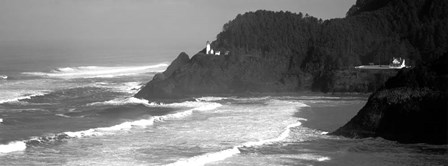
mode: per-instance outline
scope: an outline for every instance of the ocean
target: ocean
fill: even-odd
[[[349,121],[366,102],[366,96],[334,95],[310,93],[246,96],[205,96],[186,101],[179,101],[172,103],[158,103],[132,97],[145,83],[151,80],[155,73],[164,71],[169,63],[162,58],[136,63],[104,63],[98,58],[95,60],[60,63],[50,62],[29,67],[20,66],[20,61],[3,61],[0,72],[0,165],[181,165],[239,165],[243,166],[262,165],[448,165],[447,146],[441,145],[413,144],[403,144],[378,138],[355,139],[326,135]]]

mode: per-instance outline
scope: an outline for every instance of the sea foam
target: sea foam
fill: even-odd
[[[73,132],[69,131],[58,134],[53,137],[65,138],[65,136],[72,138],[77,138],[97,136],[111,135],[116,134],[120,131],[125,131],[129,130],[133,128],[145,128],[152,125],[157,122],[163,122],[167,120],[172,120],[181,119],[188,116],[192,115],[194,111],[203,111],[212,110],[222,106],[222,104],[209,102],[210,103],[203,103],[195,105],[196,107],[187,110],[165,115],[159,116],[154,116],[147,119],[143,119],[134,121],[123,122],[123,123],[108,127],[104,127],[94,128],[86,130],[80,131],[75,131]],[[134,98],[129,98],[125,101],[109,102],[109,104],[116,104],[131,103],[146,104],[149,106],[156,106],[161,107],[170,106],[170,104],[166,105],[150,105],[147,100],[140,99]],[[48,140],[48,136],[43,139],[37,139],[40,140]],[[180,103],[174,103],[174,105],[178,104],[183,105]],[[191,103],[186,105],[192,105]]]
[[[205,97],[201,97],[196,99],[196,101],[218,101],[223,100],[228,98],[224,97],[219,97],[207,96]]]
[[[134,94],[138,92],[144,84],[141,82],[132,82],[116,83],[102,82],[98,82],[92,85],[95,87],[109,89],[115,92],[125,93]]]
[[[212,110],[222,106],[222,104],[209,102],[210,103],[202,103],[197,105],[193,108],[188,110],[166,115],[159,116],[155,116],[145,119],[135,121],[125,122],[114,126],[97,128],[82,131],[72,132],[63,132],[70,137],[78,138],[85,137],[96,136],[100,136],[114,134],[118,131],[129,130],[136,127],[140,128],[144,128],[152,125],[156,122],[162,122],[168,120],[182,119],[183,118],[192,115],[194,111],[203,111]],[[172,106],[182,105],[182,103],[176,103],[164,105],[150,104],[147,100],[134,98],[129,98],[123,102],[124,101],[110,101],[109,104],[116,104],[131,103],[144,104],[148,106],[155,107],[155,106],[159,107]],[[192,104],[186,104],[191,106]]]
[[[195,166],[202,166],[209,163],[214,162],[220,161],[233,156],[237,154],[241,153],[240,148],[244,148],[253,147],[269,144],[282,141],[288,137],[291,131],[291,128],[297,127],[301,125],[301,121],[296,123],[288,125],[285,129],[278,137],[270,139],[250,142],[247,142],[240,145],[234,147],[230,149],[226,149],[218,152],[207,153],[203,155],[197,156],[191,158],[185,159],[181,159],[177,161],[174,163],[168,164],[168,166],[182,166],[186,165]]]
[[[201,155],[188,158],[181,159],[173,163],[167,165],[174,166],[180,166],[185,165],[200,166],[205,165],[209,163],[220,161],[241,153],[240,149],[251,148],[285,141],[289,139],[293,139],[291,132],[293,128],[296,128],[302,125],[302,121],[307,121],[307,119],[301,118],[297,118],[295,122],[286,126],[279,135],[273,138],[246,142],[228,149],[220,150],[222,151],[208,153]],[[270,106],[279,107],[277,108],[293,109],[293,111],[295,107],[303,108],[301,107],[308,107],[310,106],[301,102],[290,100],[270,99],[266,97],[259,97],[255,98],[231,98],[232,100],[255,101],[263,101]],[[317,161],[325,161],[330,159],[323,156],[311,156]],[[214,98],[211,99],[214,100]]]
[[[43,91],[27,92],[26,92],[19,91],[15,92],[9,92],[11,93],[5,92],[1,98],[0,96],[0,104],[7,103],[11,103],[18,102],[21,100],[29,99],[33,97],[46,95],[47,94],[51,92],[47,91]]]
[[[139,99],[134,97],[124,97],[122,98],[118,98],[111,100],[108,101],[91,103],[87,104],[89,106],[95,106],[110,105],[114,105],[118,106],[119,105],[136,104],[142,104],[148,107],[151,107],[163,105],[164,104],[151,103],[147,100],[143,99]]]
[[[0,75],[0,80],[4,79],[3,80],[9,79],[8,78],[8,76],[6,75]]]
[[[71,138],[79,138],[112,135],[117,134],[123,131],[128,131],[134,128],[145,128],[151,126],[155,123],[159,122],[163,122],[168,120],[172,120],[181,119],[192,115],[194,111],[206,111],[215,109],[223,105],[218,103],[208,102],[189,102],[166,104],[150,104],[147,100],[134,98],[129,98],[124,101],[119,101],[113,102],[111,101],[107,104],[114,104],[133,103],[144,104],[151,107],[172,107],[189,106],[193,108],[187,110],[165,115],[159,116],[154,116],[147,119],[143,119],[139,120],[124,122],[113,126],[105,127],[101,127],[95,128],[79,131],[69,131],[56,134],[49,135],[37,137],[33,137],[29,140],[12,142],[4,145],[0,145],[0,153],[7,153],[17,151],[21,151],[25,150],[27,145],[36,145],[50,143],[60,141]],[[58,116],[65,117],[65,115],[56,115]]]
[[[295,159],[306,160],[313,161],[317,161],[321,162],[331,160],[331,158],[329,157],[313,154],[298,154],[294,155],[288,156]]]
[[[188,101],[177,103],[167,103],[169,104],[161,103],[149,102],[148,100],[136,98],[134,97],[125,97],[123,98],[119,98],[107,101],[101,102],[97,102],[88,104],[88,106],[92,106],[111,105],[118,105],[137,104],[141,104],[146,106],[147,107],[159,107],[180,108],[184,108],[182,107],[190,108],[194,108],[197,110],[210,110],[222,106],[221,104],[214,102],[205,101],[201,100],[192,101]]]
[[[169,64],[163,63],[162,64],[143,66],[127,66],[115,67],[93,66],[87,66],[75,67],[71,68],[69,67],[59,68],[49,72],[25,72],[22,74],[46,77],[63,78],[67,79],[76,78],[108,78],[121,76],[136,75],[151,72],[161,72],[165,70],[168,65]]]
[[[11,142],[7,144],[0,144],[0,154],[5,153],[15,152],[18,151],[22,151],[26,149],[26,143],[23,141],[13,141],[15,142]]]

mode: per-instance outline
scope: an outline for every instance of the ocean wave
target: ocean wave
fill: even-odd
[[[291,131],[291,128],[299,127],[301,124],[300,120],[296,123],[288,125],[285,129],[278,137],[270,139],[243,143],[242,145],[234,146],[234,147],[230,149],[226,149],[218,152],[207,153],[203,155],[197,156],[195,156],[191,158],[185,159],[181,159],[173,163],[167,165],[170,166],[180,166],[187,165],[196,166],[200,166],[213,162],[220,161],[233,156],[234,155],[241,153],[240,149],[243,148],[247,148],[259,146],[273,143],[282,141],[286,139],[289,135]],[[304,119],[299,119],[302,120]]]
[[[330,160],[332,158],[328,157],[319,155],[311,154],[301,154],[303,155],[298,155],[294,156],[294,158],[304,160],[318,161],[321,162]]]
[[[56,134],[48,134],[43,136],[39,136],[33,137],[27,140],[21,141],[15,141],[4,145],[0,145],[0,153],[8,153],[18,151],[24,151],[27,146],[37,146],[45,144],[50,144],[60,142],[68,139],[75,138],[82,138],[89,137],[102,136],[113,135],[118,134],[123,131],[128,131],[134,128],[145,128],[152,125],[157,122],[161,122],[169,120],[181,119],[192,114],[193,110],[189,110],[180,112],[161,116],[155,116],[147,119],[143,119],[134,121],[124,122],[120,124],[108,127],[101,127],[95,128],[79,131],[69,131]]]
[[[124,93],[129,93],[134,94],[138,92],[144,84],[141,82],[133,82],[117,83],[99,82],[98,82],[93,85],[93,86],[101,88],[111,89],[112,91]]]
[[[161,103],[156,107],[162,107],[179,108],[183,108],[181,107],[190,108],[194,108],[194,110],[203,111],[212,110],[222,106],[223,105],[215,102],[193,101],[186,101],[184,102],[179,103],[175,103],[165,104]]]
[[[70,137],[77,137],[94,136],[98,136],[110,134],[115,134],[109,132],[112,132],[131,129],[135,127],[145,128],[145,127],[153,125],[156,122],[162,122],[168,120],[182,119],[183,118],[191,115],[195,111],[206,111],[215,109],[223,105],[217,103],[203,103],[191,109],[171,114],[164,115],[160,116],[153,116],[148,119],[136,120],[138,121],[125,122],[114,126],[97,128],[82,131],[74,132],[64,132]],[[130,103],[147,104],[151,106],[156,106],[156,104],[151,105],[146,101],[148,100],[133,98],[133,97],[126,100]],[[158,106],[167,106],[165,105],[157,105]],[[118,104],[122,104],[120,101]]]
[[[120,106],[118,105],[136,104],[140,104],[144,105],[148,107],[159,106],[164,104],[159,104],[151,102],[151,104],[148,100],[135,98],[136,97],[125,97],[123,98],[118,98],[111,100],[108,101],[91,103],[87,104],[89,106],[96,106],[111,105]]]
[[[94,66],[90,66],[72,67],[74,68],[69,67],[59,68],[49,72],[25,72],[21,74],[45,77],[63,78],[67,79],[76,78],[108,78],[122,76],[136,75],[145,73],[154,72],[161,72],[165,70],[168,65],[169,64],[163,63],[159,64],[146,66],[126,66],[114,67]]]
[[[8,79],[8,76],[6,75],[0,75],[0,80],[4,80]]]
[[[55,116],[57,116],[67,118],[72,118],[70,116],[63,114],[55,114]]]
[[[299,97],[292,97],[292,99],[301,100],[309,100],[314,101],[312,100],[318,101],[335,100],[365,100],[366,98],[367,97],[359,96],[301,96]]]
[[[13,141],[15,142],[11,142],[7,144],[0,144],[0,154],[5,153],[15,152],[18,151],[22,151],[26,149],[26,143],[23,141]]]
[[[272,99],[267,102],[267,104],[272,105],[281,105],[279,106],[286,105],[294,105],[296,107],[310,107],[309,105],[302,103],[304,102],[293,100],[286,100]]]
[[[195,101],[188,101],[177,103],[168,103],[170,104],[161,103],[149,102],[148,100],[136,98],[134,97],[127,97],[123,98],[119,98],[107,101],[101,102],[97,102],[88,104],[88,106],[92,106],[111,105],[118,105],[137,104],[141,104],[146,106],[147,107],[159,107],[180,108],[184,108],[182,107],[189,108],[193,108],[197,110],[203,111],[204,110],[211,110],[216,108],[222,106],[221,104],[214,102],[203,101],[199,100]]]
[[[14,103],[22,101],[20,100],[31,99],[32,97],[43,96],[47,94],[51,92],[47,91],[36,91],[34,92],[15,92],[11,94],[2,94],[5,95],[1,97],[0,100],[0,104],[7,103]]]
[[[273,98],[270,96],[264,96],[262,97],[231,97],[227,98],[230,99],[238,101],[265,101]]]
[[[180,103],[168,104],[164,105],[164,104],[157,106],[174,106],[176,107],[181,105],[196,106],[196,107],[187,110],[165,115],[159,116],[155,116],[145,119],[133,121],[124,122],[113,126],[105,127],[101,127],[95,128],[79,131],[69,131],[56,134],[49,134],[44,136],[36,137],[32,137],[31,139],[23,141],[17,141],[4,145],[0,145],[0,153],[7,153],[15,151],[22,151],[26,149],[26,146],[32,146],[51,143],[63,141],[63,140],[73,138],[79,138],[99,136],[113,135],[118,134],[123,131],[128,131],[134,128],[145,128],[154,124],[154,123],[167,121],[168,120],[172,120],[181,119],[192,115],[194,111],[206,111],[215,109],[223,105],[217,103],[209,102],[207,103],[201,102],[201,104],[192,104],[188,102],[184,104]],[[129,98],[129,103],[144,103],[149,104],[146,100],[134,98]],[[56,116],[66,117],[66,115],[60,114],[56,114]]]
[[[89,137],[96,136],[113,135],[120,131],[125,131],[130,130],[134,128],[145,128],[152,125],[157,122],[162,122],[168,120],[182,119],[183,118],[187,116],[190,116],[193,112],[193,110],[186,110],[188,111],[176,112],[178,113],[169,114],[161,116],[157,116],[151,117],[147,119],[143,119],[134,121],[124,122],[120,124],[108,127],[102,127],[85,130],[81,131],[71,132],[67,132],[61,133],[69,138],[76,138]]]
[[[225,97],[218,97],[210,96],[206,96],[208,97],[204,97],[196,98],[196,101],[218,101],[226,99],[229,99]]]

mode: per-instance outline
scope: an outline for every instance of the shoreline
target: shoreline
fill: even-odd
[[[175,97],[160,99],[148,99],[136,97],[136,98],[140,99],[144,99],[150,101],[150,102],[163,103],[170,103],[186,101],[194,101],[198,98],[205,97],[261,97],[265,97],[269,96],[274,97],[285,97],[289,96],[294,97],[304,96],[335,97],[348,97],[365,98],[365,101],[372,93],[373,92],[368,93],[352,92],[329,93],[319,92],[315,92],[308,90],[303,90],[305,91],[289,92],[260,92],[238,93],[206,93],[202,94],[188,95],[180,97]]]
[[[308,120],[302,122],[302,126],[312,129],[324,131],[329,133],[334,131],[346,123],[359,112],[359,110],[367,103],[367,98],[358,98],[354,99],[340,99],[336,101],[327,99],[328,102],[324,103],[314,103],[310,101],[305,101],[304,103],[310,106],[296,113],[293,117],[303,118]],[[339,102],[344,101],[346,102]]]

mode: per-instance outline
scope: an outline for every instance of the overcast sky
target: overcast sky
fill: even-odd
[[[201,49],[207,40],[215,40],[216,35],[222,30],[222,25],[230,20],[234,19],[237,14],[262,9],[278,11],[282,10],[286,11],[307,13],[318,18],[327,19],[344,17],[346,12],[356,0],[0,0],[0,45],[15,43],[45,43],[50,46],[65,43],[69,43],[80,47],[97,45],[102,47],[129,48],[168,49],[175,52],[180,50],[192,54]]]

